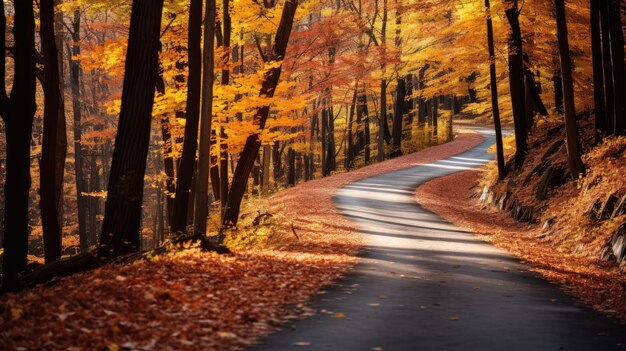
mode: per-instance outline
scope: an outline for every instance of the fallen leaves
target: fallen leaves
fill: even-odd
[[[416,194],[420,205],[460,227],[481,236],[484,240],[492,242],[496,246],[504,249],[523,259],[532,269],[547,279],[564,287],[566,291],[583,301],[597,310],[626,322],[626,276],[614,264],[578,255],[571,254],[555,249],[552,243],[535,237],[540,228],[529,229],[527,224],[519,223],[512,219],[509,213],[486,209],[476,199],[471,199],[472,189],[479,175],[479,171],[468,171],[436,179],[425,184],[418,188]],[[472,289],[481,289],[477,286]]]
[[[275,223],[284,223],[285,228],[273,227],[275,231],[283,230],[285,235],[277,239],[271,249],[236,251],[234,255],[220,255],[189,249],[127,264],[111,264],[89,272],[80,273],[59,280],[52,286],[39,286],[19,293],[0,296],[0,349],[106,349],[118,351],[122,349],[240,350],[278,328],[283,322],[312,315],[314,311],[306,305],[307,300],[324,286],[337,279],[355,262],[360,245],[360,237],[351,221],[343,217],[333,205],[332,197],[336,190],[351,182],[377,174],[393,171],[451,156],[479,144],[484,139],[475,133],[465,133],[450,143],[349,172],[305,183],[278,193],[264,201],[273,214]],[[293,346],[311,346],[310,342],[302,341]],[[335,318],[347,318],[343,312],[334,313]],[[297,231],[299,239],[291,232],[292,222]],[[350,286],[346,294],[359,287]]]

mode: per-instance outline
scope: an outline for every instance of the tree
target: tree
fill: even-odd
[[[201,50],[200,46],[202,23],[202,0],[190,0],[190,4],[188,30],[188,61],[189,71],[187,83],[187,92],[186,113],[183,149],[177,175],[176,189],[172,227],[172,232],[184,232],[186,229],[189,206],[191,194],[191,189],[198,139],[198,131],[200,108],[201,70]]]
[[[223,216],[223,225],[228,226],[237,224],[241,203],[247,187],[247,182],[261,144],[258,131],[247,137],[243,150],[240,155],[233,177],[226,210]],[[298,0],[287,0],[284,5],[281,18],[270,54],[272,60],[282,61],[284,58],[291,31],[298,2]],[[282,65],[268,69],[264,76],[260,96],[273,97],[280,77]],[[254,119],[254,123],[260,130],[264,129],[269,113],[270,106],[266,105],[257,109]]]
[[[606,129],[606,123],[604,85],[601,38],[600,33],[600,0],[590,0],[590,24],[592,51],[593,78],[594,86],[594,104],[595,126],[595,141],[600,142]]]
[[[562,73],[566,137],[566,142],[569,168],[574,179],[578,179],[580,175],[584,175],[585,171],[580,155],[574,98],[571,62],[569,47],[564,0],[555,0],[556,17],[561,71]]]
[[[13,28],[14,46],[14,76],[12,89],[9,96],[6,91],[6,72],[5,59],[0,60],[0,115],[5,123],[6,145],[5,214],[4,228],[3,285],[5,291],[18,289],[18,274],[26,268],[28,247],[28,209],[29,191],[31,183],[30,166],[31,134],[36,105],[35,95],[36,87],[35,28],[33,1],[24,0],[14,2],[14,24]],[[6,18],[3,4],[0,14],[0,52],[6,53]]]
[[[124,80],[119,121],[110,173],[104,219],[100,241],[99,255],[106,257],[113,257],[138,250],[140,246],[140,224],[143,195],[143,186],[150,135],[151,114],[153,105],[158,68],[159,39],[163,0],[156,0],[148,2],[133,0],[130,24],[128,46],[126,56]]]
[[[499,180],[503,180],[506,175],[506,170],[504,162],[504,157],[500,116],[498,97],[496,67],[492,20],[490,4],[489,0],[485,0],[485,6],[487,13],[487,24],[488,46],[490,65],[490,86],[491,92],[492,112],[494,123],[494,127],[496,135],[496,149]]]
[[[202,102],[200,128],[200,139],[198,163],[198,173],[196,179],[196,189],[194,219],[194,235],[205,235],[208,212],[208,198],[210,147],[212,117],[214,72],[214,48],[216,8],[215,0],[206,0],[204,32],[204,48],[203,67],[204,73],[202,81]]]
[[[509,80],[513,114],[516,145],[515,162],[515,167],[520,168],[523,164],[527,151],[527,134],[528,132],[526,123],[525,100],[524,69],[521,31],[519,21],[519,12],[517,4],[517,0],[505,0],[509,7],[505,13],[510,25],[511,31],[509,35]]]
[[[40,167],[40,203],[43,231],[45,258],[47,263],[61,258],[61,239],[62,225],[60,221],[59,210],[62,206],[61,199],[65,161],[66,145],[64,134],[58,138],[60,132],[64,133],[65,129],[60,127],[61,123],[60,119],[65,118],[64,113],[59,113],[62,109],[63,102],[60,88],[59,65],[54,26],[55,22],[54,3],[50,1],[41,1],[40,6],[40,31],[44,68],[44,80],[43,84],[44,96],[44,119],[42,152]]]

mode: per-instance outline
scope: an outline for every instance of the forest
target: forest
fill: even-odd
[[[365,239],[358,239],[359,221],[342,224],[335,213],[341,186],[383,173],[436,162],[470,150],[469,145],[448,152],[474,132],[484,136],[493,159],[471,185],[482,206],[506,212],[516,220],[544,230],[534,236],[564,261],[570,254],[604,262],[600,270],[614,273],[623,284],[609,308],[611,317],[626,318],[624,267],[626,263],[626,116],[623,20],[626,4],[619,0],[334,0],[131,0],[3,0],[0,16],[0,117],[0,231],[3,298],[0,296],[0,348],[55,349],[74,345],[64,337],[47,346],[22,329],[48,311],[28,312],[16,302],[51,296],[45,289],[81,290],[96,279],[123,285],[133,269],[147,277],[168,269],[164,262],[215,260],[213,269],[255,260],[255,255],[318,254],[316,264],[294,263],[292,274],[303,279],[310,274],[311,286],[270,297],[272,313],[285,314],[282,294],[294,294],[294,305],[305,304],[312,295],[353,268]],[[233,338],[220,325],[205,333],[213,340],[208,344],[168,344],[171,349],[202,347],[225,349],[245,347],[274,328],[254,328]],[[116,350],[134,334],[123,330],[78,342],[83,347]],[[448,162],[459,170],[483,164],[471,157]],[[256,321],[280,317],[237,319],[242,328]],[[382,211],[392,225],[399,220],[391,209]],[[262,273],[267,282],[287,277]],[[164,297],[151,291],[142,300]],[[200,336],[188,334],[186,341],[198,342]],[[223,293],[239,288],[225,284]],[[344,320],[342,312],[333,313],[337,320]],[[264,265],[268,257],[251,264]],[[333,239],[321,239],[328,231]]]

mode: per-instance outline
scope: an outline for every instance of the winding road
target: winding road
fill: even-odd
[[[358,264],[347,276],[314,299],[312,305],[318,312],[315,316],[286,326],[283,331],[273,334],[251,349],[259,350],[427,350],[626,350],[626,327],[617,324],[577,302],[554,285],[538,277],[511,255],[482,241],[419,206],[414,199],[414,189],[426,181],[460,171],[481,166],[493,157],[485,151],[495,140],[488,132],[482,131],[486,140],[477,147],[460,155],[433,163],[373,177],[350,184],[336,194],[335,203],[344,215],[355,220],[364,236],[365,244]]]

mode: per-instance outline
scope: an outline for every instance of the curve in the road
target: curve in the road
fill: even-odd
[[[511,255],[486,243],[420,207],[414,200],[414,189],[422,183],[435,178],[482,165],[493,157],[486,152],[494,137],[483,131],[486,141],[470,151],[448,159],[366,179],[346,186],[335,197],[336,205],[344,215],[356,221],[366,241],[359,262],[351,273],[313,301],[313,306],[320,312],[313,317],[300,321],[269,337],[252,349],[261,350],[289,350],[303,347],[309,350],[612,350],[626,350],[626,328],[578,303],[554,285],[538,277]]]

